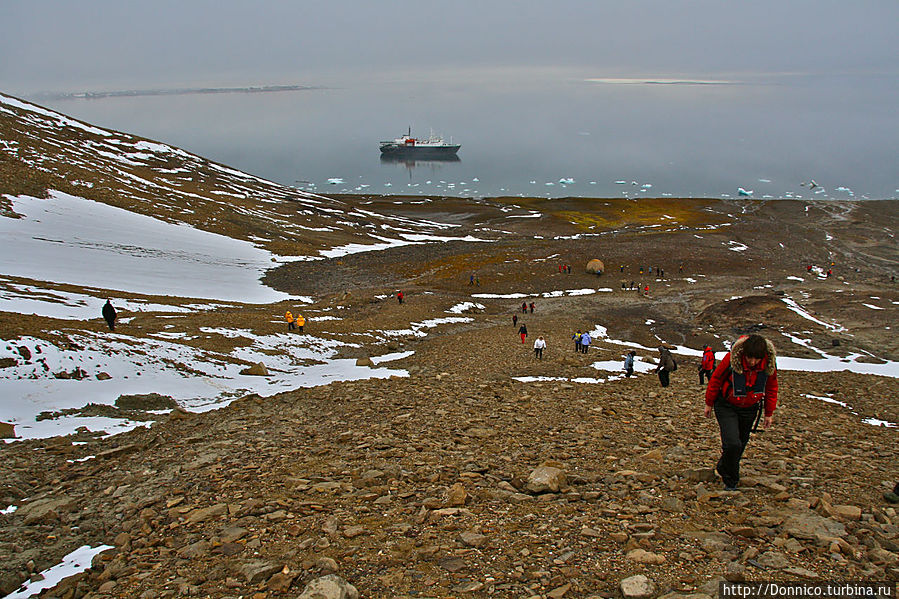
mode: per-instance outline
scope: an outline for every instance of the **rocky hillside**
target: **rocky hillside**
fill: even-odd
[[[71,411],[44,414],[45,419],[100,416],[149,424],[112,437],[83,427],[75,435],[9,442],[0,448],[0,594],[40,578],[77,548],[107,546],[86,569],[43,592],[55,598],[278,597],[655,597],[703,599],[716,596],[720,580],[882,581],[899,579],[899,512],[882,497],[899,480],[897,290],[899,202],[416,198],[318,197],[265,182],[155,142],[102,130],[0,95],[0,193],[36,195],[58,190],[260,244],[280,254],[313,254],[352,242],[404,239],[417,244],[281,265],[266,274],[268,286],[309,298],[304,335],[286,331],[282,314],[297,303],[194,305],[178,298],[121,293],[134,305],[112,336],[101,321],[0,312],[1,376],[28,384],[35,395],[51,381],[69,384]],[[738,334],[759,330],[778,345],[780,397],[774,428],[752,435],[738,491],[726,491],[712,469],[720,446],[716,422],[702,418],[703,392],[696,375],[697,350],[708,343],[721,355]],[[270,359],[270,365],[239,374],[255,389],[296,376],[288,391],[238,395],[226,408],[198,414],[164,395],[123,395],[115,405],[83,405],[84,384],[101,380],[103,362],[134,351],[137,380],[158,360],[189,382],[216,378],[215,369]],[[52,302],[68,293],[101,298],[103,290],[4,276],[0,291],[28,288],[31,299]],[[373,378],[387,366],[398,375],[310,386],[305,367],[336,368],[336,358],[355,361]],[[664,390],[651,370],[661,342],[673,344],[680,367]],[[569,338],[577,328],[598,333],[589,354],[575,354]],[[638,375],[627,380],[618,372],[623,353],[637,350]],[[543,360],[537,361],[530,346],[538,334],[549,343]],[[511,321],[514,312],[532,334],[523,345]],[[584,271],[591,257],[606,263],[601,277]],[[65,356],[59,365],[45,367],[51,349]],[[315,344],[335,348],[327,358],[311,353]],[[330,584],[330,594],[315,595],[310,586]],[[535,312],[520,313],[521,302],[535,302]]]

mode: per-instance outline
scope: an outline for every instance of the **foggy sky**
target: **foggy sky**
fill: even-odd
[[[298,1],[168,0],[137,2],[129,0],[89,0],[82,2],[39,0],[2,0],[0,10],[0,91],[21,95],[44,91],[72,91],[291,83],[315,85],[339,82],[340,77],[390,72],[519,68],[572,68],[594,77],[686,75],[693,77],[796,74],[882,76],[889,87],[895,87],[899,70],[899,3],[894,0],[757,0],[748,3],[723,0],[660,0],[456,1],[302,2]]]

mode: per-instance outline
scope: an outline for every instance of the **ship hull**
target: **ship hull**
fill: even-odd
[[[455,156],[462,145],[422,146],[423,145],[407,146],[382,145],[380,149],[382,155],[405,157],[423,158],[430,157],[444,157]]]

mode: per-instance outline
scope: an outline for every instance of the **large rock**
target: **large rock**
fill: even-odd
[[[172,397],[153,393],[148,394],[120,395],[115,402],[115,406],[121,409],[132,410],[164,410],[177,408],[179,406]]]
[[[2,422],[0,422],[0,438],[15,438],[15,428],[13,424]]]
[[[266,581],[277,572],[281,570],[281,566],[264,560],[257,559],[240,563],[234,567],[235,571],[245,579],[250,584],[254,584]]]
[[[268,376],[269,374],[266,367],[263,363],[259,362],[251,366],[240,371],[240,374],[244,375],[255,376]]]
[[[647,551],[640,548],[636,548],[628,552],[626,556],[629,559],[638,563],[647,564],[656,564],[654,565],[662,564],[666,562],[665,556]]]
[[[546,465],[541,465],[529,474],[525,487],[530,493],[537,494],[549,492],[557,493],[563,488],[567,486],[567,478],[565,472],[558,467]]]
[[[28,525],[51,522],[59,519],[60,515],[68,512],[76,506],[75,500],[68,497],[61,497],[57,498],[46,498],[27,503],[19,507],[17,511],[17,515],[24,518],[24,523]]]
[[[656,592],[656,586],[654,582],[643,574],[629,577],[620,581],[620,588],[622,595],[625,599],[648,599],[654,596]]]
[[[824,539],[843,538],[847,534],[845,526],[841,523],[809,511],[791,515],[785,520],[782,526],[782,531],[795,538],[818,541]]]
[[[602,274],[604,271],[604,262],[598,259],[593,259],[588,262],[586,266],[585,271],[590,274]]]
[[[359,599],[359,594],[356,588],[343,579],[336,575],[331,574],[313,580],[308,583],[301,594],[297,599]]]

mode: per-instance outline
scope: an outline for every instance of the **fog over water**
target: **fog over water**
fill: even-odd
[[[0,5],[0,53],[16,59],[0,61],[0,89],[93,123],[161,140],[269,179],[326,193],[353,192],[405,194],[579,196],[738,196],[741,188],[754,197],[899,197],[899,43],[895,34],[899,2],[760,1],[748,7],[710,1],[672,3],[659,0],[627,3],[568,1],[549,3],[341,3],[329,6],[290,2],[162,2],[146,7],[103,0],[78,7],[56,2],[11,0]],[[400,136],[409,125],[421,137],[433,131],[462,144],[458,162],[384,162],[377,141]],[[88,100],[41,94],[266,86],[309,86],[295,91],[105,97]]]

